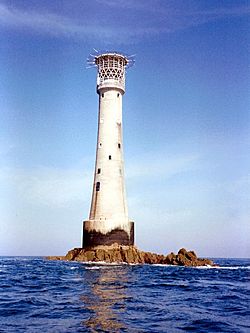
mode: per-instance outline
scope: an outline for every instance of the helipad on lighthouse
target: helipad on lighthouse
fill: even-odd
[[[89,60],[90,64],[97,67],[97,92],[99,96],[99,105],[98,128],[96,154],[96,158],[92,196],[90,212],[88,220],[83,222],[83,248],[94,247],[100,245],[111,245],[115,243],[122,245],[134,245],[134,222],[129,220],[125,188],[124,171],[123,144],[122,127],[122,102],[125,91],[125,75],[126,69],[133,64],[133,58],[114,52],[108,52],[92,56]]]

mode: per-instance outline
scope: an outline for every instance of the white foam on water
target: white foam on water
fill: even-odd
[[[86,262],[82,262],[82,263],[87,265],[89,264],[94,265],[109,266],[116,266],[127,265],[127,263],[123,262],[114,262],[110,263],[103,261],[93,262],[95,261],[90,261]]]
[[[86,266],[85,269],[88,270],[93,270],[106,269],[108,267],[112,267],[110,266],[115,267],[120,267],[117,265],[101,265],[99,266],[96,265],[92,266]]]
[[[209,265],[203,266],[182,266],[166,264],[145,264],[148,265],[156,267],[176,267],[178,268],[183,267],[199,269],[220,269],[229,270],[246,269],[250,269],[250,266],[213,266]]]
[[[209,266],[198,266],[193,268],[204,269],[216,269],[231,270],[246,269],[250,269],[250,266],[213,266],[207,265]]]
[[[147,265],[154,266],[155,267],[159,267],[157,266],[162,267],[185,267],[183,266],[174,265],[168,264],[145,264]]]

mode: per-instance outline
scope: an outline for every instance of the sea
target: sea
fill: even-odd
[[[180,267],[164,265],[138,265],[49,261],[41,257],[0,257],[0,332],[74,332],[216,332],[250,332],[249,290],[250,292],[249,277],[250,259],[212,259],[221,267]]]

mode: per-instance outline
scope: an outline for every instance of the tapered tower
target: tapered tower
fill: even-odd
[[[125,90],[125,69],[133,63],[133,59],[117,53],[104,53],[91,58],[92,64],[96,66],[98,70],[97,79],[97,92],[99,96],[99,106],[98,129],[95,170],[92,197],[89,220],[83,222],[83,247],[86,248],[101,245],[111,245],[115,243],[122,245],[134,245],[134,222],[129,220],[126,198],[124,175],[123,142],[122,133],[122,101]]]

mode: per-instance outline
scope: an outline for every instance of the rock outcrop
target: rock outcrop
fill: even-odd
[[[194,251],[188,251],[183,248],[178,251],[178,254],[171,253],[167,255],[162,255],[154,253],[141,251],[134,246],[124,246],[115,245],[111,246],[100,246],[93,248],[87,249],[79,248],[75,248],[67,253],[66,256],[51,256],[46,259],[53,260],[65,260],[69,261],[92,262],[120,263],[137,264],[163,264],[183,266],[213,266],[214,264],[211,260],[198,258]]]

